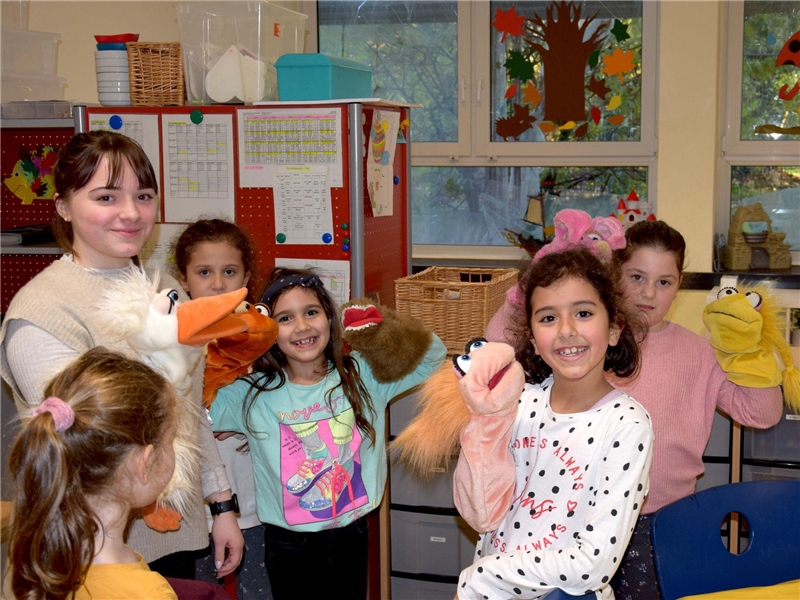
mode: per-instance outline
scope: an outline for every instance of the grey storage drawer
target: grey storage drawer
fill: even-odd
[[[419,574],[458,576],[463,569],[472,564],[477,539],[477,535],[462,518],[453,516],[409,512],[393,509],[391,513],[391,541],[392,571]]]
[[[723,457],[729,457],[731,451],[730,444],[731,421],[730,418],[716,411],[714,418],[708,443],[704,451],[704,456]]]
[[[390,458],[390,473],[391,479],[390,500],[392,504],[446,508],[454,508],[453,495],[453,472],[455,468],[456,460],[454,459],[448,469],[440,468],[428,479],[420,478],[413,473],[403,464],[398,462],[394,456]]]
[[[758,466],[746,464],[742,466],[742,481],[779,480],[796,480],[800,479],[800,469],[794,469],[775,467]]]
[[[696,492],[709,488],[730,483],[730,464],[724,463],[704,463],[705,471],[704,475],[699,478],[696,485]]]
[[[457,590],[457,584],[451,584],[393,577],[391,579],[391,594],[392,600],[453,600]]]
[[[418,396],[416,390],[393,399],[389,407],[390,424],[388,433],[392,436],[397,436],[403,431],[412,418],[416,415],[418,400]]]
[[[775,461],[787,461],[800,463],[800,417],[791,413],[784,406],[784,414],[779,423],[771,428],[763,430],[745,428],[743,432],[743,454],[746,459],[757,459]]]

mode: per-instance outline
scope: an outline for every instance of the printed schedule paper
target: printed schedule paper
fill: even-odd
[[[239,177],[241,187],[260,188],[273,187],[276,168],[288,165],[322,165],[328,168],[330,187],[343,187],[342,132],[342,115],[340,107],[310,106],[306,108],[266,108],[237,110],[238,127]]]
[[[125,135],[138,143],[144,150],[153,167],[156,177],[159,177],[160,169],[160,161],[158,123],[158,115],[130,114],[102,114],[89,112],[89,127],[91,131],[98,130],[111,131]]]
[[[164,157],[164,184],[163,194],[165,210],[165,221],[170,222],[187,222],[196,220],[200,215],[217,216],[235,220],[234,187],[233,127],[233,115],[215,114],[204,114],[202,122],[198,124],[192,123],[189,113],[181,114],[162,114],[162,145]]]
[[[276,233],[276,240],[279,244],[332,244],[333,238],[332,204],[327,169],[323,164],[309,166],[288,166],[276,167],[274,175],[274,213]]]

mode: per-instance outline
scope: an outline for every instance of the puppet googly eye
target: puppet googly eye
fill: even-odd
[[[721,299],[725,297],[733,295],[738,293],[737,288],[733,287],[725,287],[719,290],[717,295],[717,299]]]
[[[169,290],[166,294],[167,297],[174,302],[178,302],[179,298],[179,294],[178,294],[177,290],[171,289],[173,290]]]
[[[590,233],[585,236],[586,237],[591,240],[596,242],[602,240],[602,236],[600,234],[596,233]]]
[[[470,368],[471,364],[471,360],[468,354],[464,354],[462,355],[458,355],[453,357],[454,368],[459,376],[462,377],[467,374]]]
[[[266,304],[261,303],[257,303],[255,306],[256,311],[263,315],[269,317],[270,315],[270,311]]]
[[[474,338],[467,342],[465,349],[465,353],[468,354],[473,351],[483,346],[488,343],[488,339],[481,337],[477,337],[479,338]]]
[[[759,310],[761,308],[762,300],[761,295],[756,292],[752,291],[745,294],[746,298],[750,304],[755,310]]]
[[[236,308],[233,312],[233,314],[243,314],[248,312],[250,307],[250,304],[246,301],[242,301]]]

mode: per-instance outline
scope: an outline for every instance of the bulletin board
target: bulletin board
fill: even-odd
[[[226,105],[170,107],[91,107],[87,109],[87,124],[95,117],[119,116],[123,122],[137,115],[176,116],[187,122],[198,121],[199,125],[213,117],[229,114],[234,142],[230,151],[236,166],[233,170],[234,219],[248,234],[256,249],[256,263],[261,271],[254,276],[261,283],[279,259],[352,261],[352,244],[362,243],[364,282],[365,293],[376,293],[383,304],[394,307],[394,280],[407,275],[411,271],[408,259],[410,241],[408,220],[409,174],[409,149],[404,136],[396,146],[391,167],[392,173],[391,215],[375,215],[370,205],[367,178],[367,162],[370,158],[370,132],[376,110],[398,113],[397,120],[407,122],[410,113],[408,108],[363,105],[361,123],[351,124],[348,114],[348,103],[325,103],[325,108],[337,108],[341,114],[341,160],[343,177],[341,186],[330,188],[332,223],[330,243],[321,244],[293,244],[288,241],[280,242],[275,222],[275,192],[273,187],[243,187],[240,182],[239,123],[237,112],[260,107]],[[351,207],[352,185],[348,178],[352,157],[358,155],[363,163],[359,179],[363,192],[363,240],[354,239],[351,227]],[[191,220],[170,220],[168,207],[164,204],[165,165],[164,150],[161,146],[162,159],[158,161],[162,194],[161,223],[183,223]],[[351,126],[359,127],[361,135],[356,137],[364,145],[356,152],[352,145]],[[278,103],[280,108],[297,109],[309,104]],[[218,216],[214,210],[203,210],[197,215]],[[158,118],[159,140],[163,135],[163,119]]]

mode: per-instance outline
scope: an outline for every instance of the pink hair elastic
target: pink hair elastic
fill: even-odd
[[[48,397],[43,403],[35,408],[33,412],[35,417],[45,412],[51,413],[54,419],[56,432],[62,432],[68,429],[73,425],[75,417],[73,409],[66,403],[58,397]]]

